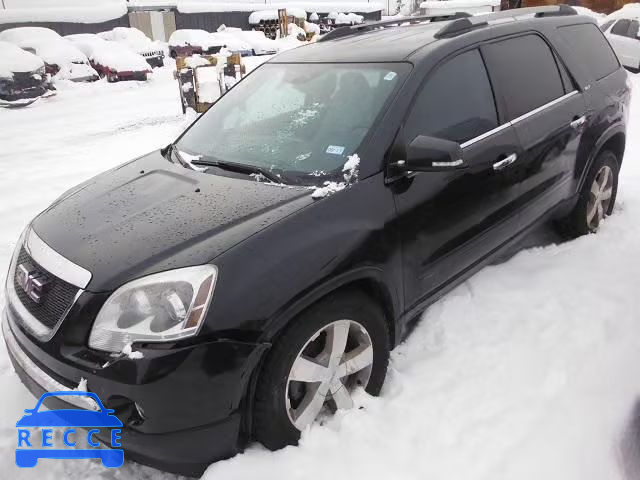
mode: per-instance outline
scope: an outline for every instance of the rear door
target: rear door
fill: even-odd
[[[519,182],[521,193],[520,201],[523,209],[522,226],[528,225],[573,194],[573,180],[579,143],[590,117],[582,93],[577,90],[563,63],[544,38],[536,33],[527,33],[483,46],[482,51],[487,61],[487,66],[499,97],[504,106],[508,120],[514,128],[524,151],[513,165],[513,173]]]
[[[402,237],[406,306],[412,308],[431,292],[440,288],[505,242],[516,231],[518,194],[508,161],[521,154],[518,140],[513,127],[502,122],[498,114],[491,85],[483,59],[478,49],[473,49],[447,59],[428,76],[416,98],[403,128],[404,143],[408,145],[416,136],[423,135],[454,141],[462,145],[466,169],[457,171],[429,172],[417,173],[393,184],[400,232]]]

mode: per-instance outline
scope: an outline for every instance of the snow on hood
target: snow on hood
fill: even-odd
[[[140,71],[149,71],[149,66],[143,57],[116,42],[110,42],[105,40],[94,34],[78,34],[64,37],[75,44],[89,59],[95,63],[112,69],[118,72],[129,71],[139,72]]]
[[[46,40],[37,40],[32,42],[32,47],[35,51],[36,55],[40,57],[48,64],[62,67],[71,63],[88,63],[87,56],[71,42],[64,39],[60,38],[52,41]]]
[[[44,69],[44,62],[37,56],[24,50],[9,42],[0,41],[0,78],[9,78],[13,77],[13,73],[24,73],[33,72],[39,69]]]

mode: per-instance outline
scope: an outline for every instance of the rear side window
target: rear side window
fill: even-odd
[[[613,34],[623,36],[627,36],[627,32],[628,32],[631,21],[627,19],[622,19],[617,22],[611,30],[610,34]]]
[[[513,38],[485,46],[487,56],[488,66],[491,75],[507,103],[510,120],[514,119],[564,95],[565,90],[553,52],[544,40],[535,34]]]
[[[619,64],[614,52],[602,33],[594,24],[587,23],[585,24],[578,24],[559,27],[559,30],[565,40],[574,52],[577,62],[583,65],[593,76],[597,81],[612,73],[619,68]]]
[[[405,127],[405,134],[410,141],[420,134],[463,143],[497,127],[498,123],[494,97],[484,63],[478,50],[473,50],[456,56],[442,65],[430,76],[416,100]]]

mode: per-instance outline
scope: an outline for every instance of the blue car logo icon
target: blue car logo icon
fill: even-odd
[[[120,429],[124,424],[113,414],[114,410],[105,408],[96,394],[91,392],[71,391],[62,392],[48,392],[43,394],[34,408],[25,410],[25,415],[15,424],[18,428],[18,445],[15,458],[16,465],[22,468],[28,468],[35,467],[39,459],[76,459],[99,458],[104,466],[110,468],[117,468],[123,465],[124,459],[124,451],[113,447],[119,447]],[[60,409],[38,412],[45,399],[49,397],[63,397],[72,395],[90,397],[98,407],[97,411],[78,409]],[[94,436],[100,433],[101,428],[110,429],[111,448],[101,448]],[[64,429],[62,436],[63,443],[67,448],[53,448],[53,426]],[[41,449],[35,438],[31,438],[31,431],[27,429],[33,427],[42,428],[42,434]],[[87,430],[86,435],[73,427]],[[84,440],[89,448],[80,448]]]

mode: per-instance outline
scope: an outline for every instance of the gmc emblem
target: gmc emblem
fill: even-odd
[[[34,302],[39,304],[45,291],[45,288],[49,282],[48,278],[28,263],[18,265],[16,272],[16,281],[25,292]]]

